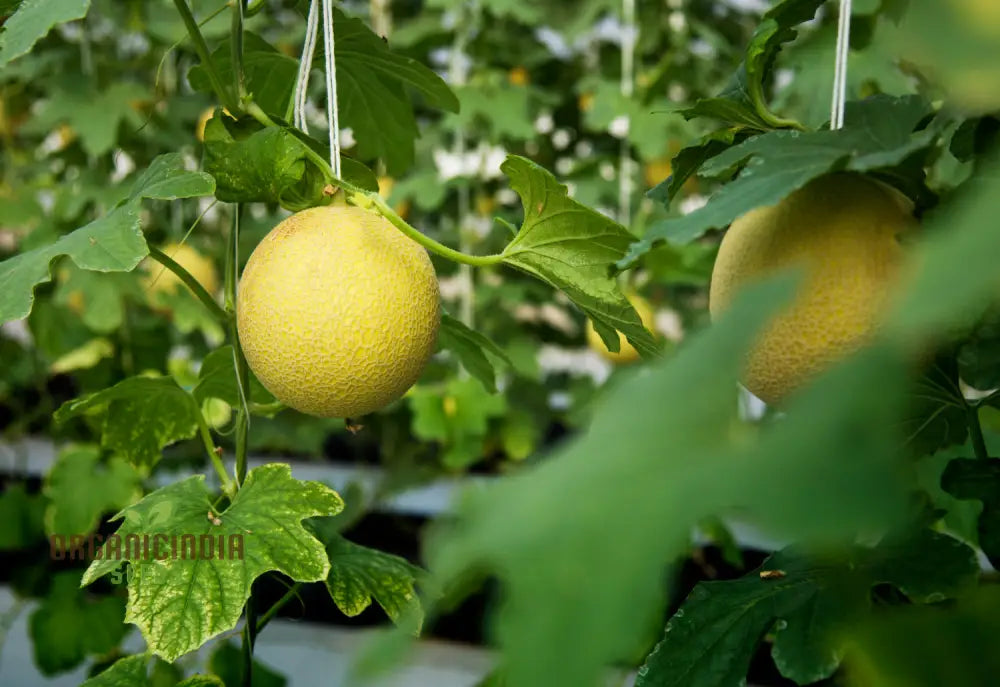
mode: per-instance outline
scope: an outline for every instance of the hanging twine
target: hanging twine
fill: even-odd
[[[852,0],[841,0],[836,48],[834,80],[831,117],[831,129],[836,130],[843,128],[846,99],[848,62],[850,38]]]
[[[312,0],[307,20],[305,40],[295,87],[293,106],[293,125],[307,134],[306,107],[308,86],[311,69],[317,43],[321,13],[322,17],[324,43],[324,65],[327,100],[327,123],[329,134],[330,156],[330,165],[336,178],[341,178],[341,152],[338,97],[337,88],[333,9],[333,0]],[[319,7],[322,2],[322,13]]]

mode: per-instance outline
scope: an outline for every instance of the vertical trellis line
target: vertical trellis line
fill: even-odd
[[[293,98],[294,105],[292,121],[293,125],[305,133],[308,133],[307,123],[305,114],[308,86],[315,51],[318,32],[318,2],[314,0],[310,5],[306,28],[306,33]]]
[[[335,178],[341,178],[341,156],[339,114],[337,91],[333,12],[333,0],[323,0],[323,25],[325,45],[325,63],[327,99],[327,122],[329,130],[330,154],[330,162]]]
[[[832,101],[831,120],[831,129],[836,130],[843,128],[844,124],[844,114],[846,101],[848,60],[849,54],[852,4],[851,0],[840,0],[840,9],[836,48],[834,80]]]

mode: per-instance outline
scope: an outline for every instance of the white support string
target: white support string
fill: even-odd
[[[339,179],[341,175],[341,152],[338,97],[337,90],[333,8],[333,0],[312,0],[307,20],[305,40],[295,87],[293,106],[293,125],[308,134],[306,112],[306,108],[309,78],[318,38],[320,18],[320,2],[322,2],[322,18],[324,42],[324,65],[327,100],[327,122],[329,133],[330,155],[330,164],[335,177]]]
[[[325,62],[327,101],[327,122],[329,130],[330,152],[330,162],[335,177],[339,179],[341,175],[339,110],[338,105],[333,16],[333,0],[323,0],[323,24],[325,43]]]
[[[309,79],[316,46],[318,31],[318,3],[314,0],[311,4],[307,20],[305,41],[299,67],[294,95],[293,126],[308,134],[307,122],[305,111]]]
[[[843,128],[846,101],[848,61],[849,54],[852,4],[851,0],[840,0],[840,9],[837,38],[831,119],[831,129],[836,130]]]

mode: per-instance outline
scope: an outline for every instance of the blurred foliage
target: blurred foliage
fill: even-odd
[[[155,482],[181,467],[206,470],[215,452],[234,449],[233,411],[245,402],[222,324],[187,289],[157,294],[143,277],[149,247],[185,241],[222,270],[234,201],[246,204],[236,251],[240,263],[288,211],[329,201],[318,158],[328,155],[320,79],[311,82],[308,133],[287,126],[308,1],[264,0],[246,20],[243,49],[247,86],[274,128],[220,103],[174,6],[169,0],[70,0],[0,7],[0,440],[5,462],[0,505],[0,551],[19,557],[9,577],[17,590],[41,598],[30,622],[38,667],[49,675],[92,661],[89,684],[240,685],[241,651],[223,641],[207,662],[215,676],[189,676],[143,654],[118,659],[126,616],[170,660],[236,624],[253,580],[269,569],[326,586],[330,603],[351,616],[376,603],[405,633],[434,621],[443,601],[454,603],[488,577],[500,581],[504,598],[487,620],[501,654],[493,684],[592,686],[611,665],[639,670],[638,685],[739,685],[758,656],[799,685],[842,678],[859,685],[989,685],[995,674],[987,638],[997,613],[975,556],[1000,561],[1000,485],[996,468],[1000,372],[997,143],[1000,15],[987,0],[854,2],[844,130],[827,131],[837,21],[833,1],[781,0],[770,3],[638,0],[630,27],[616,1],[395,0],[384,17],[360,0],[338,2],[336,25],[345,178],[366,189],[382,188],[399,215],[439,242],[479,255],[502,252],[509,266],[469,270],[435,256],[446,315],[438,354],[406,397],[359,423],[309,418],[282,407],[251,377],[249,448],[256,454],[382,466],[378,496],[441,477],[480,472],[508,475],[484,490],[471,490],[427,544],[428,578],[410,561],[351,542],[342,523],[307,520],[334,507],[329,488],[257,467],[259,502],[233,500],[219,519],[217,485],[193,477],[155,491]],[[736,384],[742,354],[795,286],[786,278],[760,285],[728,316],[709,329],[705,298],[721,230],[749,209],[778,201],[817,176],[836,170],[864,171],[908,194],[924,224],[892,316],[880,339],[760,419],[741,412]],[[104,532],[114,512],[122,534],[153,523],[176,532],[245,526],[271,534],[267,558],[245,566],[237,583],[222,562],[191,576],[195,602],[177,606],[157,587],[171,566],[142,565],[129,583],[129,604],[101,583],[79,590],[80,570],[53,572],[40,548],[46,534]],[[700,526],[735,560],[742,556],[724,521],[754,522],[770,535],[795,542],[740,579],[700,584],[686,600],[669,596],[669,580]],[[189,2],[226,84],[234,80],[228,2]],[[613,368],[584,344],[588,316],[608,343],[621,331],[657,360]],[[39,487],[25,473],[19,440],[38,435],[68,443]],[[617,289],[639,290],[654,305],[663,346],[645,332]],[[635,33],[634,75],[622,75],[624,36]],[[284,685],[284,678],[257,664],[253,684]],[[270,528],[276,522],[293,536],[293,554]],[[658,647],[643,657],[666,614],[670,616]],[[103,560],[86,573],[90,582],[114,568]],[[231,585],[224,597],[205,580],[213,575]],[[369,504],[348,503],[355,523]]]

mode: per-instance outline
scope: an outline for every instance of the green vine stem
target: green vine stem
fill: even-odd
[[[768,107],[760,85],[761,84],[750,84],[751,92],[751,99],[754,109],[760,118],[766,123],[774,128],[785,129],[792,129],[800,131],[807,131],[806,127],[797,120],[782,118],[774,114]]]
[[[301,588],[305,585],[301,582],[296,582],[288,588],[285,594],[257,619],[256,628],[255,632],[259,634],[264,628],[291,599],[297,597]]]
[[[235,433],[236,484],[238,488],[242,486],[246,478],[247,466],[247,435],[249,427],[248,417],[250,404],[249,368],[240,344],[236,316],[236,308],[238,272],[239,267],[236,260],[237,246],[242,205],[237,203],[233,205],[233,214],[226,261],[225,288],[225,301],[228,314],[228,335],[234,351],[234,363],[241,400],[237,411]]]
[[[360,193],[364,199],[351,198],[363,206],[368,201],[376,208],[381,215],[404,234],[430,251],[458,263],[479,267],[500,264],[503,260],[503,254],[493,254],[482,256],[472,256],[450,248],[432,239],[411,226],[404,220],[377,194],[364,192],[359,189],[355,194]]]
[[[239,108],[239,102],[224,85],[203,36],[190,8],[185,0],[174,0],[175,7],[180,15],[208,78],[221,103],[232,112],[236,112]]]
[[[472,256],[453,249],[430,238],[406,222],[376,193],[368,192],[346,181],[335,177],[328,161],[309,146],[303,145],[304,154],[322,170],[328,182],[332,185],[342,189],[351,196],[351,200],[362,207],[373,207],[395,227],[429,251],[458,263],[476,266],[487,266],[501,263],[504,257],[501,253],[482,256]],[[275,127],[279,126],[254,101],[248,101],[245,107],[246,112],[264,126]]]
[[[235,496],[235,486],[228,474],[222,461],[220,452],[216,450],[216,446],[212,438],[210,430],[205,420],[203,413],[199,409],[198,418],[199,433],[201,437],[209,459],[220,479],[222,491],[230,500]]]
[[[224,325],[228,324],[230,318],[227,312],[221,308],[212,295],[183,267],[160,249],[149,245],[149,255],[180,279],[207,308],[214,318]]]
[[[232,4],[231,43],[231,56],[233,67],[237,97],[241,104],[247,99],[243,61],[243,39],[244,5],[243,0],[238,0]]]
[[[979,417],[979,403],[970,403],[966,405],[967,415],[967,422],[969,429],[970,437],[976,457],[979,459],[989,459],[990,457],[985,441]]]

